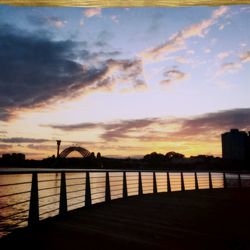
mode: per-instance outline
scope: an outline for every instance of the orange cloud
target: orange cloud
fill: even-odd
[[[90,18],[96,16],[101,16],[101,8],[91,8],[84,10],[83,13],[86,17]]]
[[[250,62],[250,51],[247,51],[240,56],[240,60],[245,63],[248,62]]]

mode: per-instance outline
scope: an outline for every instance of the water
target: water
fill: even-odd
[[[0,175],[0,238],[16,228],[27,226],[28,222],[30,192],[32,175],[30,174],[10,174],[6,175]],[[38,173],[39,216],[40,220],[57,215],[59,213],[60,185],[61,173]],[[86,173],[66,173],[67,199],[68,210],[71,210],[85,206],[85,183]],[[106,173],[90,172],[90,180],[92,204],[105,201],[105,193]],[[123,190],[123,172],[110,172],[109,177],[110,183],[111,199],[122,198]],[[127,184],[128,196],[138,195],[138,180],[139,176],[138,172],[126,172]],[[153,172],[141,172],[142,182],[143,194],[153,193]],[[157,187],[157,192],[167,192],[167,173],[156,173]],[[169,173],[170,181],[171,191],[181,191],[181,173]],[[183,173],[185,190],[190,190],[195,189],[195,177],[194,173]],[[223,173],[212,173],[212,188],[224,188]],[[209,177],[208,173],[197,173],[199,189],[205,189],[209,188]],[[238,175],[234,174],[227,174],[227,187],[238,187]],[[245,175],[241,174],[242,186],[249,186],[250,175]]]

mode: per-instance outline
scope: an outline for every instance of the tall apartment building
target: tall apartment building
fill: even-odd
[[[229,132],[224,133],[221,135],[222,141],[222,155],[224,159],[239,160],[245,160],[250,159],[250,132],[248,133],[244,131],[240,131],[237,129],[231,129],[231,131]]]

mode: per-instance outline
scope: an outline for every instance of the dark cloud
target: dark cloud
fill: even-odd
[[[95,45],[102,48],[105,47],[109,47],[109,41],[114,38],[115,35],[109,31],[105,30],[103,30],[97,35]]]
[[[6,111],[9,109],[3,109],[0,105],[0,121],[5,121],[10,119],[14,117],[13,112]],[[1,94],[0,92],[0,96],[1,98]],[[1,102],[0,100],[0,104],[1,106]],[[0,87],[1,89],[1,85]]]
[[[104,131],[100,137],[106,141],[117,141],[120,139],[130,138],[141,141],[163,141],[192,139],[213,140],[218,140],[220,134],[233,128],[237,128],[241,130],[250,131],[250,109],[246,108],[244,109],[239,109],[227,110],[213,113],[209,113],[191,118],[150,118],[130,120],[121,121],[109,123],[85,123],[70,125],[48,125],[50,127],[66,131],[82,130],[87,129],[102,128]],[[167,126],[176,127],[179,129],[174,132],[167,131]],[[163,130],[159,131],[154,129],[154,125],[160,126]],[[166,130],[164,130],[165,126]]]
[[[107,58],[112,58],[120,55],[121,53],[118,51],[109,51],[103,52],[105,51],[95,52],[90,52],[89,50],[85,49],[84,49],[80,51],[78,55],[84,60],[88,60],[89,62],[93,61],[94,62],[101,60],[105,60]]]
[[[2,130],[1,132],[0,130],[0,134],[7,134],[7,131]]]
[[[159,120],[155,118],[149,118],[147,119],[140,119],[123,121],[117,122],[119,123],[107,124],[105,127],[106,131],[102,134],[102,138],[106,140],[112,140],[114,141],[121,138],[133,138],[133,136],[129,135],[129,133],[134,132],[140,132],[145,128],[157,122]]]
[[[41,143],[50,141],[51,140],[45,139],[39,139],[31,138],[17,137],[13,137],[11,138],[0,138],[0,142],[7,143]]]
[[[81,124],[64,125],[42,125],[40,126],[46,127],[50,127],[54,129],[59,129],[65,131],[71,131],[90,129],[103,126],[105,125],[102,123],[79,123]]]
[[[7,120],[14,117],[14,112],[27,108],[51,104],[56,99],[61,99],[72,98],[79,94],[89,90],[94,91],[101,89],[110,89],[121,80],[131,82],[133,88],[144,84],[141,74],[142,70],[141,62],[135,59],[127,60],[115,60],[109,58],[120,53],[116,51],[93,53],[87,51],[85,47],[85,43],[75,42],[71,40],[60,41],[56,41],[46,33],[28,33],[17,29],[9,25],[0,25],[0,49],[1,53],[0,60],[0,120]],[[94,64],[88,63],[97,58],[102,58]]]
[[[110,123],[84,123],[68,125],[44,125],[55,129],[59,129],[65,131],[70,131],[85,130],[89,129],[100,128],[104,130],[104,132],[101,137],[106,140],[111,140],[113,141],[118,139],[119,138],[125,138],[129,137],[128,133],[131,132],[139,132],[144,128],[149,126],[154,123],[160,123],[160,120],[156,118],[148,118],[144,119],[140,119],[121,121]]]
[[[244,109],[239,109],[227,110],[213,113],[209,113],[201,116],[188,119],[184,119],[180,121],[182,124],[181,129],[177,132],[172,134],[172,136],[184,136],[186,137],[208,135],[208,134],[213,135],[219,135],[223,132],[230,130],[232,128],[236,128],[244,130],[250,130],[250,108],[246,108]]]
[[[31,24],[40,28],[42,26],[52,26],[57,28],[61,28],[65,26],[67,23],[67,21],[58,17],[54,16],[43,16],[33,15],[30,15],[26,16],[27,21]]]

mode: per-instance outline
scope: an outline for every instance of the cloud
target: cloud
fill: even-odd
[[[114,15],[113,15],[110,17],[113,22],[115,23],[119,23],[119,19],[118,16]]]
[[[247,51],[241,55],[240,58],[241,62],[246,63],[246,62],[250,62],[250,51]]]
[[[48,17],[48,23],[52,26],[57,27],[55,28],[60,28],[64,27],[67,23],[68,22],[57,17]]]
[[[241,12],[250,13],[250,7],[244,7],[240,8],[240,10]]]
[[[4,149],[8,149],[12,148],[12,145],[4,144],[0,144],[0,150]]]
[[[215,10],[212,14],[212,19],[216,19],[221,17],[222,15],[226,14],[229,10],[230,9],[226,6],[221,6],[221,7]]]
[[[183,80],[189,79],[188,78],[190,75],[181,71],[180,71],[176,69],[170,69],[172,70],[167,70],[163,73],[164,77],[165,77],[167,78],[163,80],[162,79],[161,84],[166,85],[172,84],[173,82]]]
[[[0,142],[7,143],[41,143],[50,141],[51,140],[45,139],[41,139],[31,138],[17,137],[13,137],[11,138],[0,138]]]
[[[190,60],[185,57],[181,56],[177,56],[175,59],[176,62],[183,64],[189,64],[190,62]]]
[[[209,53],[211,53],[211,49],[207,48],[203,50],[205,51],[204,52],[208,54]]]
[[[29,144],[28,143],[27,148],[34,150],[42,151],[46,150],[44,151],[52,151],[52,150],[56,151],[56,144],[54,145],[48,145],[44,144],[46,145],[42,144],[44,145],[38,144],[40,145],[34,144]]]
[[[226,63],[222,64],[220,68],[216,73],[217,77],[219,75],[221,75],[227,72],[232,73],[238,72],[242,67],[241,63],[237,62],[229,62],[231,63]]]
[[[134,137],[128,134],[131,133],[136,133],[140,132],[145,128],[153,124],[157,121],[157,118],[147,118],[145,119],[139,119],[123,121],[118,122],[105,125],[105,132],[101,135],[102,139],[109,141],[115,141],[121,138],[132,138]]]
[[[104,73],[97,79],[96,80],[96,84],[91,86],[89,90],[101,89],[99,88],[111,90],[115,87],[115,85],[119,83],[120,84],[127,82],[129,82],[135,89],[146,86],[144,79],[142,75],[142,64],[141,60],[137,59],[131,60],[116,60],[110,59],[106,61],[106,69]]]
[[[84,130],[93,129],[95,128],[104,126],[104,123],[79,123],[81,124],[64,125],[42,125],[40,126],[46,127],[50,127],[54,129],[57,129],[65,131],[71,131]]]
[[[45,33],[28,33],[22,30],[17,29],[9,25],[0,25],[0,48],[1,52],[0,63],[0,120],[7,120],[15,117],[16,113],[23,109],[48,106],[58,99],[71,99],[80,94],[89,93],[88,91],[111,90],[120,83],[134,89],[145,85],[143,78],[141,61],[137,59],[130,59],[116,60],[112,58],[120,54],[116,51],[102,52],[92,52],[86,49],[86,42],[75,42],[71,40],[62,41],[64,40],[56,41]]]
[[[127,137],[129,132],[139,132],[141,128],[143,128],[142,129],[155,123],[158,119],[156,118],[146,118],[144,119],[137,119],[133,120],[119,121],[108,123],[83,123],[67,125],[46,125],[44,126],[50,127],[54,129],[59,129],[63,131],[75,131],[91,129],[100,128],[104,130],[103,134],[101,136],[102,139],[114,141],[118,139],[119,138],[123,138]]]
[[[187,54],[195,54],[195,51],[193,50],[187,50]]]
[[[220,52],[217,56],[218,59],[223,60],[228,57],[230,57],[228,56],[232,53],[230,51],[226,51],[224,52]]]
[[[48,25],[57,28],[63,28],[67,23],[67,21],[61,18],[54,16],[47,16],[49,17],[43,16],[39,16],[29,15],[25,17],[30,24],[37,26],[46,26]]]
[[[184,119],[181,121],[181,128],[176,132],[171,134],[171,136],[176,136],[184,138],[190,137],[195,136],[193,137],[198,137],[207,138],[209,141],[208,135],[218,138],[220,134],[231,129],[232,128],[236,128],[248,131],[250,128],[250,111],[249,107],[244,109],[237,109],[227,110],[211,113],[204,114],[204,115],[188,119]]]
[[[84,19],[80,19],[79,25],[82,26],[84,26]]]
[[[248,45],[245,43],[240,43],[240,46],[244,48],[245,47]]]
[[[65,131],[75,131],[89,129],[101,128],[103,131],[99,138],[106,141],[116,142],[120,143],[124,140],[131,139],[135,142],[137,141],[144,142],[170,142],[174,143],[178,142],[183,143],[187,141],[192,144],[192,143],[202,141],[207,143],[216,141],[220,141],[220,134],[233,128],[237,128],[241,130],[250,131],[250,108],[240,109],[225,110],[212,113],[207,113],[202,115],[189,118],[173,118],[165,117],[124,120],[107,123],[86,123],[67,125],[49,125],[47,126]]]
[[[190,26],[185,28],[177,33],[172,35],[166,42],[159,45],[153,48],[148,49],[142,52],[141,55],[144,59],[155,60],[174,52],[181,50],[185,48],[185,42],[186,40],[196,36],[203,37],[207,34],[208,30],[212,25],[216,23],[219,18],[229,11],[229,7],[222,6],[214,11],[209,19],[202,20],[200,23],[194,24]]]
[[[96,16],[101,16],[101,8],[91,8],[84,10],[83,13],[85,17],[90,18]]]
[[[225,63],[221,65],[219,70],[216,72],[216,76],[222,75],[223,74],[227,72],[231,73],[235,73],[239,71],[242,67],[244,63],[250,62],[250,51],[247,51],[240,55],[239,56],[239,62],[233,62]],[[223,53],[219,53],[217,56],[218,59],[222,60],[228,57],[231,53],[232,52],[221,52]]]
[[[222,24],[219,26],[219,30],[223,30],[225,26],[226,25]]]
[[[126,122],[124,126],[120,124],[120,129],[116,130],[116,133],[107,133],[110,131],[106,131],[103,138],[107,140],[111,138],[133,138],[142,141],[166,141],[164,142],[170,141],[175,142],[177,141],[182,142],[186,140],[194,140],[208,141],[219,141],[221,133],[228,131],[232,128],[237,128],[241,130],[250,131],[250,111],[249,107],[244,109],[237,109],[218,111],[220,112],[208,113],[203,115],[190,118],[157,118],[141,120],[138,127],[137,122],[132,120]],[[145,132],[140,135],[129,135],[128,131],[129,132],[133,131],[132,127],[133,128]],[[166,128],[160,131],[154,128],[154,126]],[[171,127],[175,127],[175,131],[169,130],[169,126]],[[150,131],[145,129],[151,126]],[[131,126],[126,126],[127,123]]]

